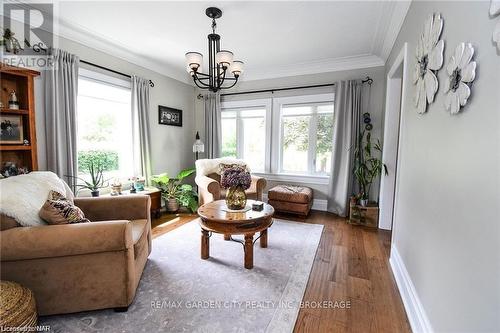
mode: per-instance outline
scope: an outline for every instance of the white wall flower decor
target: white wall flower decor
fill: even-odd
[[[471,60],[474,54],[474,47],[469,43],[461,43],[456,47],[454,55],[452,55],[446,67],[446,70],[449,77],[445,82],[445,92],[446,94],[444,103],[447,110],[451,112],[451,114],[457,114],[462,106],[465,106],[470,95],[470,86],[475,78],[476,68],[476,62]]]
[[[423,32],[418,41],[416,51],[417,62],[414,71],[414,84],[416,84],[416,92],[414,100],[418,113],[422,114],[426,112],[428,104],[432,103],[439,86],[436,72],[443,66],[443,59],[444,41],[439,39],[442,31],[443,24],[443,20],[440,14],[433,14],[428,17],[425,23]]]
[[[490,11],[490,17],[494,17],[500,14],[500,0],[491,0]],[[493,34],[493,41],[496,43],[498,51],[500,51],[500,20],[496,25]]]

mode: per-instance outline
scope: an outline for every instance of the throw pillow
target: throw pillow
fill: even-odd
[[[76,206],[69,200],[60,193],[55,191],[50,191],[49,196],[45,203],[42,207],[39,212],[39,216],[49,224],[51,225],[68,224],[76,223],[91,222],[87,219],[86,219],[82,210]]]

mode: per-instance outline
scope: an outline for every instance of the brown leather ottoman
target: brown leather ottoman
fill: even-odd
[[[307,216],[312,206],[313,200],[313,192],[311,188],[299,186],[278,185],[268,191],[268,202],[276,211],[281,212],[296,214]]]

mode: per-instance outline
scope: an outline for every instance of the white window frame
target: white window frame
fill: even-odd
[[[225,101],[221,102],[221,114],[227,112],[236,111],[236,142],[237,158],[243,159],[244,132],[243,119],[249,117],[241,117],[241,111],[258,108],[262,108],[266,109],[264,118],[265,126],[265,147],[264,170],[254,170],[258,172],[265,172],[270,169],[271,161],[271,145],[269,144],[271,136],[272,121],[271,112],[271,105],[272,107],[271,99],[254,99],[252,100],[230,101]]]
[[[131,90],[131,84],[130,80],[126,79],[119,78],[92,70],[84,68],[79,68],[78,76],[84,79],[108,85]],[[128,186],[131,182],[128,175],[122,175],[121,181],[124,186]],[[134,169],[136,169],[137,161],[135,150],[133,153]],[[130,111],[130,115],[133,119],[133,107]],[[134,151],[136,144],[133,139],[133,145]],[[134,124],[132,121],[132,127]],[[76,144],[78,145],[78,141]]]
[[[335,95],[334,93],[330,93],[326,94],[322,94],[295,96],[275,98],[273,100],[273,125],[274,123],[272,142],[274,154],[272,159],[271,168],[272,174],[285,175],[295,178],[316,178],[323,179],[320,183],[325,183],[324,179],[328,179],[330,175],[315,173],[316,143],[317,137],[315,132],[317,125],[317,113],[313,113],[312,115],[316,115],[311,118],[311,122],[309,128],[308,171],[309,172],[299,173],[292,173],[282,170],[283,154],[283,141],[284,127],[282,121],[282,105],[300,105],[328,103],[334,103]]]

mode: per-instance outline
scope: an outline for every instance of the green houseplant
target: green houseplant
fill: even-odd
[[[91,195],[94,197],[99,197],[99,189],[106,187],[104,177],[104,166],[97,161],[91,159],[87,163],[87,170],[90,178],[88,181],[81,177],[68,176],[75,179],[78,181],[76,185],[79,191],[83,189],[87,189],[91,191]]]
[[[167,173],[153,176],[151,178],[152,184],[159,188],[166,203],[168,212],[174,212],[178,210],[180,206],[186,207],[193,212],[197,211],[198,205],[197,193],[193,189],[192,185],[182,183],[185,178],[191,175],[195,172],[195,169],[186,169],[179,172],[179,174],[174,178],[170,178]]]
[[[375,179],[382,174],[383,171],[386,176],[388,173],[386,166],[379,157],[382,151],[380,142],[377,138],[376,142],[372,142],[371,133],[369,132],[362,131],[359,136],[357,144],[354,151],[354,158],[353,173],[360,187],[360,191],[358,197],[362,206],[366,206],[368,203],[370,190]]]

